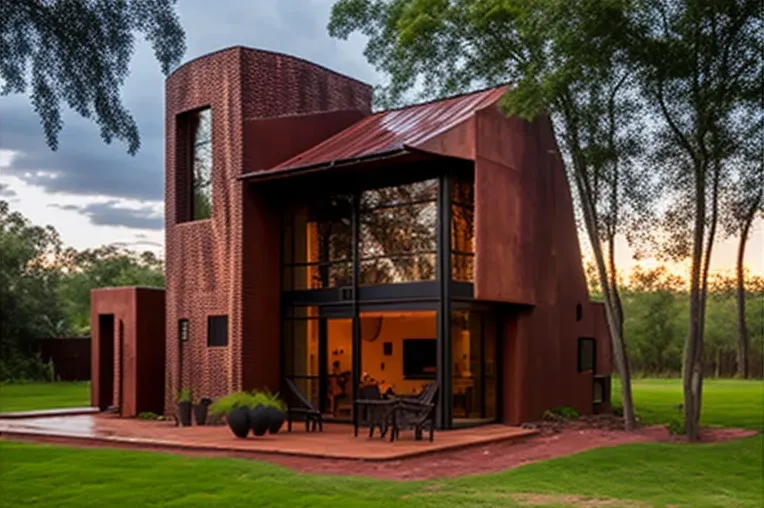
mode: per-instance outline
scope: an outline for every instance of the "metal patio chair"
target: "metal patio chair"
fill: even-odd
[[[285,398],[287,406],[286,417],[287,415],[288,432],[292,431],[292,424],[295,419],[305,420],[306,432],[315,431],[317,426],[319,431],[323,432],[323,417],[320,411],[316,409],[304,395],[300,391],[291,379],[285,378],[285,384],[286,388],[285,393]]]

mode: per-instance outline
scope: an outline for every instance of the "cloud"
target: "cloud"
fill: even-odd
[[[103,202],[90,203],[85,205],[63,204],[52,204],[48,206],[68,211],[75,211],[89,218],[91,223],[95,225],[114,226],[146,230],[161,230],[164,226],[164,217],[160,210],[161,203],[147,204],[137,206],[130,206],[115,200],[111,200]]]
[[[13,198],[17,196],[17,193],[6,184],[2,183],[0,183],[0,198]]]

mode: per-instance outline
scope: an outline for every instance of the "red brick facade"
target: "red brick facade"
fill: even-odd
[[[260,170],[289,157],[344,128],[370,112],[371,87],[297,58],[235,46],[194,60],[175,71],[166,81],[166,180],[165,184],[166,250],[166,369],[165,409],[173,412],[174,398],[182,387],[191,389],[194,398],[217,397],[236,390],[257,386],[278,389],[279,267],[278,219],[264,197],[258,200],[238,177],[247,172]],[[187,209],[189,196],[186,140],[179,114],[210,106],[212,115],[213,171],[212,219],[179,223],[182,211]],[[208,315],[228,315],[228,346],[206,347]],[[294,138],[287,119],[296,115],[312,115],[313,128],[304,140]],[[178,323],[180,319],[189,319],[189,340],[178,347]],[[279,118],[286,128],[279,129]],[[269,122],[264,129],[259,122]]]

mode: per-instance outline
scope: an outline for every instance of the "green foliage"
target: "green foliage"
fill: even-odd
[[[557,415],[567,420],[571,420],[579,418],[579,414],[574,408],[567,406],[561,406],[553,408],[548,411],[553,414]]]
[[[256,407],[259,401],[258,397],[253,393],[245,391],[231,393],[212,402],[208,410],[210,415],[225,415],[235,409],[243,407],[250,408]]]
[[[58,145],[58,135],[62,128],[61,102],[85,118],[93,118],[100,128],[103,140],[108,144],[115,138],[125,142],[129,153],[135,154],[141,145],[137,125],[121,101],[120,90],[129,73],[128,65],[135,47],[135,33],[142,33],[151,44],[164,74],[168,74],[180,61],[185,51],[185,36],[174,10],[175,0],[129,0],[117,2],[97,2],[85,0],[58,0],[42,2],[38,0],[17,0],[0,3],[0,32],[4,35],[0,69],[3,95],[11,93],[29,93],[33,108],[40,117],[48,145],[55,150]]]
[[[259,405],[266,407],[271,407],[279,410],[280,411],[284,411],[286,407],[285,403],[279,398],[278,393],[274,394],[267,390],[263,391],[258,391],[254,392],[255,400],[255,408]]]
[[[190,390],[186,388],[182,388],[184,389],[181,389],[178,395],[177,400],[178,403],[188,402],[192,402],[192,396]]]
[[[52,380],[53,372],[52,365],[43,363],[37,354],[39,339],[75,335],[88,335],[90,328],[90,290],[94,288],[133,285],[160,287],[164,285],[163,264],[152,252],[135,253],[113,245],[82,251],[64,249],[57,231],[50,226],[42,227],[34,225],[20,213],[11,210],[7,202],[0,201],[0,283],[0,294],[0,380],[11,381]]]
[[[157,414],[152,412],[142,412],[138,414],[138,418],[144,420],[156,420],[160,418],[160,415]]]
[[[214,401],[209,408],[209,414],[217,416],[222,416],[239,407],[254,408],[259,406],[272,407],[282,411],[286,409],[284,402],[278,397],[278,394],[273,394],[267,391],[242,391],[229,394]]]
[[[666,425],[667,429],[671,435],[680,435],[684,434],[685,428],[683,421],[681,417],[675,417],[669,421]]]

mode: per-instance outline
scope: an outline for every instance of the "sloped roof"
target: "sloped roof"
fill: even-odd
[[[467,121],[478,111],[497,102],[509,87],[504,85],[490,89],[399,109],[378,112],[360,121],[317,145],[265,171],[268,173],[334,164],[373,157],[410,149],[415,150],[431,151],[424,146],[455,127]]]

